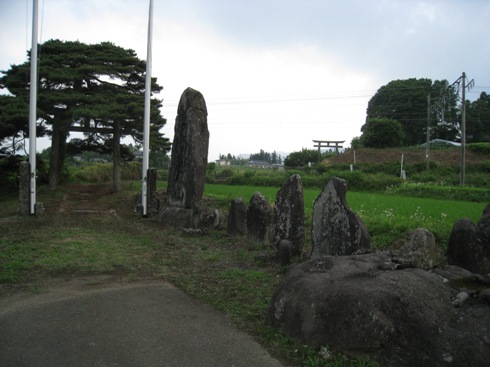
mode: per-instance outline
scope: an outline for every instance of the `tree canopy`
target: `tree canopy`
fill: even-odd
[[[361,141],[363,145],[368,148],[381,148],[398,147],[402,145],[403,139],[403,130],[399,121],[385,118],[371,118],[365,123]]]
[[[139,59],[133,50],[121,48],[109,42],[89,45],[76,41],[49,40],[40,47],[41,53],[39,65],[38,110],[38,126],[52,136],[52,144],[50,164],[50,184],[56,185],[63,162],[67,139],[71,130],[84,133],[83,143],[74,143],[72,148],[93,149],[112,143],[114,149],[118,148],[119,139],[125,136],[131,136],[137,141],[142,141],[145,77],[146,67],[145,62]],[[0,79],[0,87],[7,89],[19,103],[18,113],[26,113],[20,106],[26,103],[29,91],[29,80],[30,60],[20,65],[12,65]],[[151,137],[150,146],[152,150],[168,151],[170,143],[159,131],[167,121],[160,115],[161,100],[151,99]],[[12,121],[16,121],[17,134],[26,128],[19,120],[12,120],[16,113],[12,112],[8,115]],[[152,82],[152,92],[157,93],[162,89],[153,77]],[[2,118],[0,125],[6,126],[7,119]],[[3,126],[0,131],[6,131]]]
[[[447,88],[447,81],[433,81],[429,79],[418,79],[412,78],[405,80],[395,80],[380,88],[368,103],[366,122],[361,129],[363,134],[368,122],[372,119],[386,119],[398,121],[401,125],[404,145],[415,145],[423,143],[426,139],[428,95],[430,95],[433,104],[439,106],[431,115],[431,137],[449,140],[455,140],[459,130],[459,121],[456,107],[457,99],[456,91]]]
[[[467,138],[467,142],[490,142],[490,96],[486,92],[482,92],[477,100],[470,103],[467,101],[467,124],[466,128]]]
[[[307,165],[311,162],[318,162],[320,157],[318,151],[318,150],[307,149],[303,148],[301,151],[293,152],[288,155],[284,160],[284,165],[287,167],[302,167]]]

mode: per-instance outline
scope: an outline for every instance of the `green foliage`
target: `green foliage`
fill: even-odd
[[[113,177],[113,167],[112,163],[96,163],[94,164],[88,165],[77,171],[73,175],[74,179],[82,182],[97,183],[110,182]],[[121,165],[121,180],[136,180],[141,179],[142,167],[140,162],[126,162]]]
[[[427,96],[430,94],[433,101],[440,97],[442,91],[446,90],[447,84],[446,80],[433,82],[429,79],[418,79],[413,78],[404,80],[395,80],[390,82],[386,85],[379,88],[375,95],[368,101],[367,116],[367,120],[374,118],[383,118],[400,121],[403,129],[404,145],[409,146],[420,144],[425,141],[426,137],[427,115]],[[444,120],[438,115],[433,115],[433,121],[431,121],[433,137],[448,140],[454,140],[458,131],[458,123],[456,103],[457,99],[457,94],[455,90],[450,90],[450,98],[445,98],[449,101],[444,116]]]
[[[319,154],[317,150],[306,149],[304,147],[301,151],[297,152],[291,152],[285,159],[283,164],[287,167],[302,167],[306,166],[311,162],[318,162],[319,158]]]
[[[391,187],[389,192],[399,195],[423,198],[431,198],[466,201],[473,202],[490,202],[490,189],[486,188],[482,188],[454,186],[440,186],[423,184],[405,183],[406,184]]]
[[[480,143],[472,143],[467,145],[467,149],[478,154],[490,156],[490,143],[482,142]]]
[[[359,149],[363,147],[362,141],[361,137],[354,137],[351,141],[351,149]]]
[[[17,155],[13,155],[11,156],[7,156],[1,159],[0,160],[0,186],[2,189],[2,191],[10,191],[12,192],[18,189],[18,183],[19,165],[23,158]]]
[[[121,137],[130,135],[138,141],[142,139],[145,80],[146,66],[144,61],[137,58],[136,53],[132,50],[119,47],[109,42],[89,45],[76,41],[49,40],[42,45],[43,59],[39,71],[38,117],[41,122],[38,129],[45,129],[48,125],[52,130],[52,146],[50,164],[50,180],[55,181],[62,169],[65,154],[64,153],[68,131],[80,131],[86,134],[83,144],[72,144],[72,148],[80,151],[86,148],[105,147],[112,151],[114,132],[119,132]],[[9,136],[21,130],[25,132],[25,108],[20,107],[27,102],[30,64],[29,60],[22,64],[11,66],[0,79],[0,85],[11,93],[16,103],[8,103],[19,107],[14,111],[10,111],[7,116],[0,115],[0,126],[7,126],[9,122],[15,121],[15,131],[9,132]],[[166,121],[160,114],[161,101],[152,98],[150,113],[151,152],[168,152],[170,145],[160,132]],[[152,79],[152,92],[157,93],[163,88]],[[5,98],[1,98],[0,104],[4,103]],[[0,141],[3,128],[0,127]]]
[[[399,121],[385,118],[370,118],[362,128],[363,133],[361,140],[364,147],[371,148],[383,148],[398,147],[402,145],[403,141],[403,130]]]
[[[234,176],[233,175],[233,169],[229,168],[225,168],[221,170],[220,170],[218,174],[216,174],[220,177],[224,177],[225,178]]]
[[[29,104],[28,100],[5,95],[0,95],[0,157],[8,155],[15,155],[24,147],[24,140],[23,138],[29,134],[28,117],[28,108]],[[40,136],[43,135],[43,131],[38,131]]]
[[[467,142],[490,142],[490,96],[486,92],[482,92],[477,100],[471,102],[467,101],[467,122],[466,126]]]

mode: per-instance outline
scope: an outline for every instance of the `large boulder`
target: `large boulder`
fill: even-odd
[[[364,224],[358,215],[349,208],[346,200],[347,184],[345,180],[333,177],[324,188],[314,203],[312,226],[312,249],[311,258],[318,258],[327,255],[350,255],[357,252],[364,252],[370,249],[371,239],[369,234]]]
[[[171,164],[169,173],[167,194],[169,205],[189,209],[200,202],[204,191],[206,169],[207,164],[209,141],[209,133],[207,123],[207,108],[204,98],[201,93],[191,88],[187,88],[183,93],[179,102],[175,126],[175,131],[171,155]]]
[[[490,203],[484,210],[484,212],[477,226],[468,218],[458,220],[453,226],[449,240],[447,253],[448,257],[448,263],[462,267],[475,273],[484,274],[490,274]]]
[[[387,253],[349,256],[329,256],[318,258],[293,266],[274,294],[268,309],[268,319],[271,324],[287,335],[315,347],[328,346],[349,355],[374,358],[384,366],[487,366],[490,359],[490,306],[488,292],[490,284],[487,278],[468,276],[468,272],[451,270],[438,274],[414,268],[398,270],[399,264],[395,263]],[[459,289],[456,284],[464,284],[464,289]],[[449,279],[439,274],[450,274]]]
[[[305,224],[303,188],[301,178],[297,173],[289,177],[278,192],[276,198],[274,209],[272,244],[277,251],[282,240],[288,240],[291,244],[291,256],[301,255],[305,239]]]

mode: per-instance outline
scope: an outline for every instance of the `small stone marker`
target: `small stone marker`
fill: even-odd
[[[28,216],[30,213],[30,165],[27,161],[20,162],[19,171],[19,214],[22,216]]]
[[[275,259],[276,263],[280,264],[282,266],[286,266],[290,265],[291,261],[292,251],[292,245],[291,241],[287,240],[281,240],[278,245],[277,249],[277,253]]]
[[[247,211],[247,229],[248,239],[252,242],[257,243],[266,242],[269,237],[270,228],[272,220],[272,209],[271,207],[263,195],[259,192],[255,192],[250,201],[250,204]]]
[[[154,167],[147,170],[147,212],[151,217],[158,215],[159,207],[159,200],[157,196],[157,171]]]
[[[410,267],[418,268],[428,270],[433,268],[443,262],[444,256],[441,247],[436,244],[435,236],[429,231],[423,228],[418,228],[408,234],[408,236],[403,245],[398,250],[393,250],[393,254],[397,257],[399,262]]]
[[[201,93],[191,88],[187,88],[183,93],[179,102],[176,120],[174,140],[172,145],[171,160],[171,164],[168,181],[168,203],[173,206],[184,208],[191,208],[201,200],[204,190],[208,154],[209,140],[209,134],[207,122],[207,108],[204,98]]]
[[[481,274],[486,274],[490,273],[490,203],[485,208],[482,216],[477,226],[468,218],[461,219],[455,222],[450,235],[447,252],[448,258],[448,263],[452,265],[456,265],[471,271],[471,272]]]
[[[312,251],[311,258],[317,258],[328,255],[340,256],[347,255],[351,255],[358,251],[365,251],[370,249],[371,238],[365,226],[359,216],[349,208],[346,200],[347,182],[334,176],[324,188],[314,203],[312,226]]]
[[[305,239],[305,229],[304,200],[303,189],[301,177],[297,174],[290,176],[278,192],[276,198],[274,209],[274,218],[272,244],[276,249],[279,249],[279,243],[283,240],[288,240],[291,244],[291,256],[301,255]]]
[[[227,224],[227,233],[232,236],[237,235],[242,235],[246,234],[247,230],[247,209],[245,204],[242,198],[235,198],[231,203]]]

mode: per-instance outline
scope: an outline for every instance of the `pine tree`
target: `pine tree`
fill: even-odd
[[[49,180],[50,188],[54,189],[58,185],[66,149],[67,140],[70,131],[84,132],[85,140],[78,143],[80,149],[100,149],[111,144],[114,160],[114,186],[118,190],[119,142],[125,136],[131,136],[140,142],[142,138],[144,107],[144,82],[146,67],[145,62],[139,59],[133,50],[121,48],[109,42],[92,45],[69,41],[51,40],[46,42],[39,48],[41,52],[38,94],[38,124],[50,132],[52,139]],[[18,98],[26,100],[29,88],[29,78],[30,60],[20,65],[13,65],[0,80],[0,85]],[[169,151],[169,142],[159,131],[167,122],[160,114],[161,100],[151,99],[151,150]],[[153,77],[152,82],[152,92],[157,93],[162,89]]]

